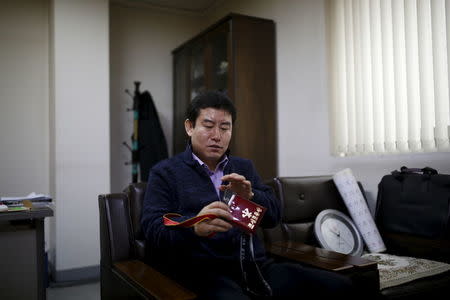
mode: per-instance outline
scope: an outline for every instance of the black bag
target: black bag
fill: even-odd
[[[395,170],[389,175],[384,175],[378,186],[378,191],[376,211],[376,223],[381,232],[404,233],[429,239],[439,239],[448,240],[450,236],[449,220],[450,214],[450,175],[438,174],[437,170],[427,167],[420,169],[411,169],[403,166],[399,171]]]

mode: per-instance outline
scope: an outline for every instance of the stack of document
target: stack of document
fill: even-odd
[[[6,205],[10,207],[19,206],[23,206],[24,204],[23,200],[27,200],[32,202],[33,206],[39,206],[43,205],[44,206],[49,204],[52,202],[52,198],[50,196],[42,194],[37,194],[33,192],[23,197],[1,197],[0,200],[0,204],[2,204]]]

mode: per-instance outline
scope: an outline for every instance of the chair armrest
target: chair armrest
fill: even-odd
[[[158,299],[162,300],[166,299],[177,300],[187,300],[197,298],[196,294],[187,289],[143,262],[138,260],[130,260],[126,261],[121,261],[113,264],[114,269],[129,282],[129,283],[138,288],[145,294],[151,295],[153,299]]]
[[[339,273],[352,279],[356,287],[362,291],[378,294],[380,285],[379,274],[377,263],[360,257],[347,255],[297,242],[287,241],[289,242],[274,242],[266,246],[267,252],[276,258],[293,262],[304,264],[313,267]]]
[[[266,246],[266,248],[269,253],[278,257],[287,259],[313,266],[319,268],[337,272],[339,272],[355,268],[363,268],[367,270],[372,269],[377,270],[377,263],[360,257],[347,255],[297,242],[290,242],[275,242]]]

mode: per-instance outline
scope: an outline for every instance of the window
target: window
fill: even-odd
[[[439,0],[328,0],[329,41],[331,108],[331,126],[333,154],[340,156],[374,153],[387,153],[449,151],[449,129],[450,125],[449,94],[449,63],[450,1]]]

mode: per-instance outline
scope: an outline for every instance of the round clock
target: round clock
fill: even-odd
[[[363,241],[360,234],[352,220],[347,215],[337,210],[331,209],[327,209],[320,212],[315,219],[314,230],[315,235],[319,243],[323,248],[345,254],[356,256],[361,256],[363,249]]]

